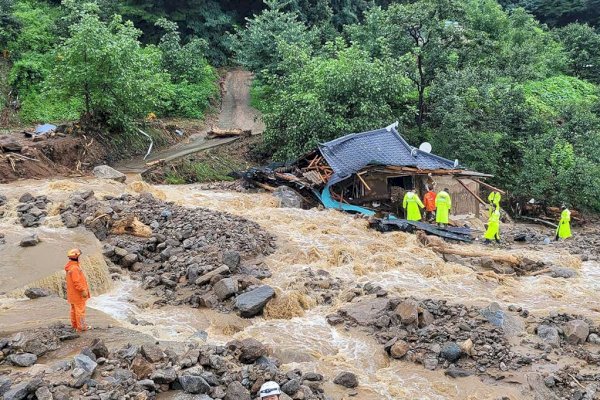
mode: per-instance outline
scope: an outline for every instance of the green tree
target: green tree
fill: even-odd
[[[567,70],[568,73],[590,81],[600,85],[600,34],[594,29],[588,25],[574,23],[553,31],[554,36],[562,43],[568,55]]]
[[[129,22],[124,22],[117,16],[109,23],[102,22],[97,14],[89,13],[83,16],[80,22],[72,26],[69,38],[57,49],[57,63],[52,73],[51,84],[54,89],[61,92],[65,98],[80,98],[83,104],[84,120],[91,117],[99,118],[115,129],[127,128],[134,120],[160,108],[165,97],[169,76],[160,70],[160,51],[153,47],[143,48],[138,40],[141,33]]]
[[[281,52],[282,44],[295,45],[302,51],[308,51],[312,46],[314,39],[314,34],[309,31],[306,25],[299,20],[296,13],[282,11],[282,7],[277,0],[265,0],[268,8],[260,14],[248,20],[245,29],[238,29],[232,39],[232,48],[238,62],[245,67],[254,72],[260,72],[264,70],[270,74],[283,74],[280,65],[283,61],[283,56]]]
[[[311,58],[297,48],[291,47],[284,51],[286,63],[295,67],[287,67],[291,72],[283,79],[277,79],[272,101],[263,116],[267,126],[265,134],[265,147],[275,153],[275,158],[282,160],[291,159],[314,148],[320,142],[333,139],[349,132],[358,132],[384,126],[396,120],[402,113],[410,83],[395,66],[378,59],[373,59],[364,51],[354,48],[344,48],[340,43],[327,45],[327,54]]]
[[[172,87],[174,95],[167,108],[168,114],[196,118],[202,118],[205,110],[209,107],[211,98],[216,97],[218,93],[216,84],[217,76],[216,72],[208,63],[204,55],[207,45],[205,40],[194,38],[182,46],[180,35],[177,24],[162,18],[156,24],[166,31],[158,45],[162,55],[162,68],[170,73],[173,82]]]

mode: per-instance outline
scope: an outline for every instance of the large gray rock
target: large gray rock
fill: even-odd
[[[69,385],[75,388],[81,388],[92,376],[94,372],[97,367],[97,363],[87,356],[83,354],[80,354],[74,357],[74,368],[71,374],[74,380]]]
[[[22,353],[18,354],[11,354],[8,358],[9,361],[14,365],[21,367],[29,367],[35,364],[37,360],[37,356],[35,354],[27,353]]]
[[[408,351],[410,350],[410,346],[406,341],[402,340],[398,340],[391,346],[389,352],[390,352],[390,356],[396,359],[399,359],[405,356]]]
[[[58,349],[60,345],[59,338],[53,333],[48,330],[37,330],[33,331],[29,331],[17,333],[12,339],[11,347],[16,350],[20,350],[21,352],[34,354],[39,357],[48,352]]]
[[[53,396],[48,387],[46,386],[42,386],[36,390],[35,395],[37,399],[38,400],[53,400]]]
[[[286,186],[280,186],[273,192],[273,196],[275,196],[279,201],[279,206],[286,208],[302,208],[303,204],[303,198],[294,190]]]
[[[356,375],[350,372],[341,372],[341,373],[337,375],[333,382],[336,384],[343,386],[347,388],[355,388],[359,385],[358,379]]]
[[[27,288],[24,293],[27,298],[31,299],[35,299],[48,296],[52,293],[47,289],[41,288]]]
[[[141,347],[141,351],[144,357],[149,361],[153,363],[157,363],[163,359],[165,355],[161,348],[155,345],[151,344],[145,344]]]
[[[500,307],[498,303],[494,302],[487,307],[481,310],[480,313],[485,319],[493,325],[500,327],[504,325],[506,318],[505,314]]]
[[[235,271],[239,266],[241,261],[241,256],[239,252],[235,251],[228,251],[223,254],[223,264],[227,265],[230,269],[231,271]]]
[[[160,369],[155,371],[151,374],[150,379],[157,383],[162,384],[166,384],[176,381],[177,377],[176,371],[172,368],[168,368],[164,369]]]
[[[9,390],[12,384],[12,380],[7,377],[4,377],[0,376],[0,396],[1,396]]]
[[[537,333],[540,338],[546,343],[554,347],[560,347],[560,339],[558,329],[554,327],[547,325],[540,325],[537,329]]]
[[[237,293],[239,289],[237,280],[232,278],[224,278],[217,282],[213,287],[213,289],[217,297],[222,301],[232,296]]]
[[[275,296],[275,291],[269,286],[265,285],[240,295],[236,298],[235,307],[239,309],[241,317],[252,317],[261,313],[268,301]]]
[[[356,323],[363,326],[367,326],[371,324],[383,313],[389,308],[389,300],[385,298],[376,298],[374,299],[363,299],[359,302],[347,304],[340,309],[340,313],[347,316]]]
[[[249,391],[238,381],[232,381],[227,387],[226,394],[223,400],[251,400],[251,396]]]
[[[126,175],[106,165],[102,165],[100,166],[96,166],[93,170],[94,176],[100,179],[108,179],[117,181],[123,183],[126,179]]]
[[[255,339],[248,338],[240,341],[240,354],[239,359],[241,363],[247,364],[251,364],[255,362],[259,357],[267,355],[267,350],[265,346],[261,343]]]
[[[201,286],[210,282],[213,277],[220,274],[227,274],[230,272],[228,267],[224,265],[223,265],[203,275],[196,279],[195,284]]]
[[[19,245],[22,247],[32,247],[37,245],[40,241],[36,233],[32,235],[26,237],[21,240]]]
[[[585,321],[581,320],[573,320],[566,323],[563,327],[563,331],[566,339],[568,343],[573,344],[577,344],[585,342],[589,334],[589,325]]]
[[[192,375],[183,375],[179,377],[179,382],[185,392],[193,394],[204,394],[209,393],[211,388],[204,378],[200,376]]]

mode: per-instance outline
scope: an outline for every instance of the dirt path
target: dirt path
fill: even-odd
[[[231,129],[238,128],[246,130],[251,130],[253,134],[261,134],[264,130],[264,125],[260,117],[259,112],[250,106],[250,86],[253,78],[250,72],[238,69],[228,71],[226,76],[222,104],[217,126],[223,129]],[[154,152],[145,161],[141,157],[130,160],[126,160],[116,165],[117,169],[125,173],[141,173],[146,167],[146,163],[162,159],[169,161],[203,150],[222,145],[237,140],[237,138],[209,139],[205,136],[211,127],[209,123],[202,131],[169,148]]]

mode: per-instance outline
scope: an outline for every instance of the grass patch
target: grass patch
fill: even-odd
[[[226,161],[221,160],[221,162],[210,163],[202,161],[192,161],[186,160],[178,164],[173,166],[171,170],[165,173],[165,182],[168,184],[178,184],[199,183],[223,181],[232,181],[235,179],[228,175],[237,167],[232,166],[228,166]]]

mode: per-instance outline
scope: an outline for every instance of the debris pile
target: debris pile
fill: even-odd
[[[30,398],[47,399],[115,399],[120,398],[143,399],[154,399],[161,393],[172,391],[184,392],[202,399],[251,400],[265,381],[273,380],[279,383],[287,399],[325,400],[323,375],[294,369],[285,373],[279,369],[279,361],[269,356],[269,350],[261,343],[253,339],[235,340],[223,346],[188,344],[186,348],[164,348],[152,343],[137,345],[130,344],[118,349],[110,350],[102,340],[90,338],[87,346],[71,360],[57,361],[47,366],[44,374],[28,373],[29,369],[20,369],[7,376],[0,376],[0,396],[7,400]],[[50,329],[21,332],[9,338],[0,338],[0,354],[7,352],[7,358],[2,362],[25,368],[29,367],[38,360],[36,356],[58,349],[62,340],[77,337],[70,329],[61,326]],[[20,352],[27,350],[33,353]]]
[[[72,195],[68,203],[61,209],[61,216],[66,226],[73,227],[82,223],[104,242],[103,255],[111,262],[129,270],[131,275],[142,282],[142,286],[160,298],[157,304],[189,304],[195,307],[208,307],[226,311],[239,310],[243,316],[252,316],[260,313],[266,302],[275,295],[272,288],[262,285],[260,280],[270,276],[270,272],[260,263],[260,257],[272,253],[275,239],[255,223],[229,214],[197,208],[187,208],[157,200],[149,192],[136,197],[125,195],[99,202],[91,191]]]
[[[504,333],[504,329],[515,323],[514,318],[501,311],[495,303],[484,309],[480,309],[463,305],[451,305],[442,300],[426,300],[418,301],[412,298],[358,297],[353,301],[344,306],[335,314],[328,316],[328,321],[335,325],[343,323],[350,327],[361,327],[374,336],[384,347],[391,358],[404,359],[421,364],[427,369],[434,370],[441,368],[464,371],[461,376],[499,371],[516,370],[534,361],[534,356],[527,354],[517,354],[511,347]]]
[[[24,228],[40,226],[47,215],[47,206],[50,202],[47,197],[43,195],[35,197],[29,193],[24,193],[19,199],[19,204],[16,209],[19,217],[19,221]]]

